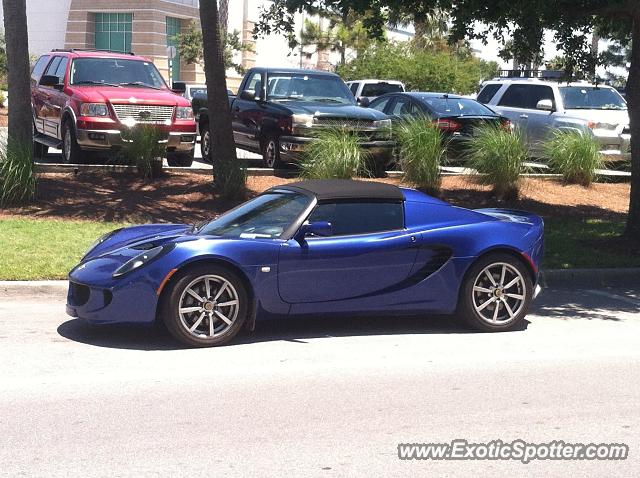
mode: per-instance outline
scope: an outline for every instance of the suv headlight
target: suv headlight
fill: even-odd
[[[80,112],[81,116],[96,117],[106,117],[109,115],[107,105],[104,103],[84,103],[81,105]]]
[[[192,107],[188,106],[190,107],[177,107],[176,110],[176,119],[183,120],[190,120],[194,119],[193,111]]]
[[[390,129],[392,125],[391,119],[385,119],[381,120],[378,120],[373,122],[373,126],[376,128],[380,128],[380,129],[384,128],[388,128]]]
[[[292,114],[292,127],[312,127],[313,123],[314,116],[309,114]]]
[[[617,124],[601,122],[595,122],[591,121],[588,123],[588,127],[593,130],[596,129],[612,131],[616,130],[619,126]]]
[[[165,246],[158,246],[143,252],[134,257],[126,262],[113,273],[112,277],[116,278],[139,268],[156,258],[163,253],[167,252],[172,249],[173,244]]]

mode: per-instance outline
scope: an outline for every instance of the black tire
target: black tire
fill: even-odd
[[[62,161],[66,164],[79,164],[83,162],[83,153],[77,142],[77,139],[75,129],[73,125],[70,121],[66,121],[63,125],[62,132]]]
[[[207,122],[203,122],[200,126],[200,134],[201,138],[200,145],[202,159],[207,162],[211,162],[211,137],[209,128],[209,124]]]
[[[36,141],[34,141],[33,144],[33,153],[34,159],[39,160],[41,160],[45,158],[48,152],[48,146],[43,144]]]
[[[226,268],[218,265],[203,264],[189,268],[183,272],[179,272],[164,295],[160,305],[160,317],[173,337],[184,344],[193,347],[207,347],[223,345],[231,341],[242,328],[250,310],[248,293],[242,281],[237,274]],[[237,300],[236,309],[233,305],[221,307],[216,306],[215,296],[222,286],[223,280],[228,284],[217,300],[217,303],[228,303]],[[205,298],[206,292],[204,283],[199,282],[206,276],[219,278],[220,282],[210,279],[210,296]],[[201,302],[186,291],[190,288],[201,298],[207,301]],[[182,308],[200,309],[181,314],[179,311],[182,299]],[[232,319],[230,324],[215,316],[219,312],[228,319]],[[210,335],[210,322],[213,316],[214,336]],[[195,333],[190,332],[188,327],[196,326]],[[211,312],[207,312],[208,303],[212,306]]]
[[[458,317],[477,330],[490,332],[505,331],[513,329],[523,320],[527,313],[534,293],[533,283],[530,272],[523,262],[510,254],[497,252],[484,255],[474,263],[466,273],[461,289],[457,313]],[[512,286],[503,288],[513,282]],[[504,274],[505,278],[500,277]],[[518,281],[514,282],[517,277]]]
[[[263,161],[264,167],[276,169],[280,168],[283,164],[281,160],[280,153],[280,145],[278,137],[274,135],[267,135],[262,143],[262,151]]]
[[[192,165],[194,158],[194,152],[193,150],[189,153],[173,153],[167,154],[167,162],[169,166],[174,167],[189,167]]]

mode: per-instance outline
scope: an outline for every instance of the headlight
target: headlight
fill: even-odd
[[[183,120],[190,120],[194,119],[193,111],[192,107],[188,106],[190,107],[177,107],[176,110],[176,119]]]
[[[590,121],[587,126],[591,129],[595,129],[606,130],[612,131],[617,129],[618,125],[616,124],[600,122],[594,122]]]
[[[83,256],[83,258],[96,247],[100,244],[102,243],[121,230],[123,228],[119,228],[119,229],[114,230],[107,233],[101,236],[92,243],[86,251]]]
[[[121,276],[139,268],[159,256],[162,252],[166,250],[165,246],[158,246],[141,253],[134,257],[125,263],[121,266],[111,275],[115,278]]]
[[[102,103],[84,103],[81,105],[80,112],[81,116],[96,117],[108,117],[108,109],[106,104]]]
[[[376,128],[391,128],[392,124],[391,119],[384,119],[382,120],[374,121],[372,125]]]
[[[312,127],[313,123],[314,116],[309,114],[293,114],[292,117],[292,127]]]

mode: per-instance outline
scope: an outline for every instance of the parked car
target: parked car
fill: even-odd
[[[238,148],[263,155],[265,167],[278,167],[283,162],[293,162],[298,160],[306,145],[319,129],[339,126],[355,132],[360,136],[362,147],[368,151],[375,163],[375,167],[380,173],[392,159],[391,120],[379,111],[359,107],[343,81],[335,74],[322,71],[270,68],[252,68],[244,76],[237,96],[229,96],[235,142]],[[209,114],[205,96],[197,94],[192,102],[202,137],[201,144],[203,158],[210,158]]]
[[[377,182],[344,180],[315,180],[277,186],[212,221],[197,226],[173,224],[142,225],[120,229],[103,236],[70,273],[67,313],[96,324],[121,323],[151,324],[162,319],[175,338],[190,346],[212,346],[227,343],[244,327],[253,330],[256,321],[271,316],[302,316],[310,314],[457,314],[475,328],[485,331],[507,331],[519,325],[538,291],[538,272],[543,250],[543,223],[540,217],[529,213],[497,209],[470,210],[456,207],[412,189]]]
[[[145,58],[131,54],[71,49],[73,50],[55,50],[40,57],[31,72],[31,88],[34,128],[34,142],[36,157],[42,157],[49,147],[62,148],[62,158],[65,163],[82,163],[91,152],[116,153],[124,147],[130,130],[140,124],[156,124],[162,133],[169,165],[176,166],[190,166],[193,160],[196,136],[196,125],[190,103],[177,92],[171,91],[152,62]]]
[[[491,124],[510,129],[512,124],[508,119],[498,114],[475,100],[457,95],[443,93],[417,92],[409,93],[395,93],[383,95],[372,102],[369,107],[383,112],[396,121],[410,117],[427,119],[440,129],[447,145],[447,155],[450,159],[464,156],[465,142],[470,139],[479,126]]]
[[[405,86],[401,81],[389,80],[368,79],[364,80],[356,80],[345,82],[354,96],[357,100],[362,101],[361,99],[365,97],[369,101],[388,93],[405,92]]]
[[[611,159],[623,159],[630,155],[630,136],[629,119],[626,100],[613,88],[605,85],[596,85],[583,82],[563,83],[533,79],[500,79],[486,82],[478,95],[478,100],[509,119],[525,133],[532,155],[543,157],[542,144],[554,130],[575,130],[592,135],[601,143],[601,152]]]
[[[190,101],[192,101],[195,95],[198,94],[205,96],[207,95],[207,86],[204,84],[193,84],[182,82],[173,82],[173,87],[185,91],[182,95]],[[229,89],[227,89],[227,95],[233,95],[233,92]]]

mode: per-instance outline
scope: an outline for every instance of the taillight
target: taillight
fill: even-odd
[[[441,131],[446,132],[455,132],[461,130],[461,124],[457,121],[449,119],[439,119],[433,121],[433,125],[440,129]]]

